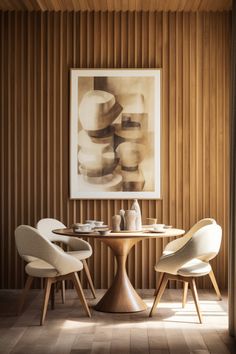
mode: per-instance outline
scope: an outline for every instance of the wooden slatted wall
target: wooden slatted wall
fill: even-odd
[[[33,12],[0,12],[0,108],[1,126],[0,135],[1,200],[0,211],[1,220],[0,239],[0,287],[5,288],[22,287],[24,280],[24,267],[16,253],[14,241],[14,228],[20,224],[34,225],[42,217],[55,217],[69,225],[89,218],[102,219],[110,225],[112,215],[122,208],[129,208],[130,200],[69,200],[68,194],[69,120],[69,68],[163,68],[162,79],[162,200],[144,200],[140,202],[144,218],[157,216],[158,221],[187,229],[202,217],[213,216],[224,229],[222,248],[219,257],[212,263],[221,288],[227,287],[228,204],[229,196],[229,110],[230,64],[230,13],[110,12],[47,13]],[[156,276],[152,268],[163,249],[164,241],[149,240],[138,244],[128,258],[128,273],[136,288],[154,288]],[[114,259],[106,246],[97,241],[93,243],[94,256],[89,262],[96,288],[107,288],[111,282],[115,270]],[[204,279],[198,285],[208,287],[209,279]]]
[[[68,0],[64,1],[56,0],[7,0],[0,0],[0,10],[9,11],[39,11],[37,10],[46,11],[228,11],[232,9],[232,0],[217,0],[212,1],[206,0],[128,0],[124,0],[120,1],[116,0],[111,0],[107,1],[101,0]]]

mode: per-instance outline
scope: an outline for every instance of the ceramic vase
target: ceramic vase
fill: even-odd
[[[127,229],[126,228],[125,221],[125,210],[123,209],[122,208],[119,212],[119,213],[121,217],[120,229],[123,230]]]
[[[126,230],[133,231],[137,230],[136,229],[136,220],[137,214],[135,210],[126,210],[125,212],[125,216]]]
[[[136,225],[135,230],[142,230],[142,220],[140,207],[137,199],[134,199],[134,201],[131,207],[131,210],[135,210],[137,215],[136,220]]]
[[[116,232],[120,231],[121,216],[119,215],[114,215],[112,218],[112,228],[114,232]]]

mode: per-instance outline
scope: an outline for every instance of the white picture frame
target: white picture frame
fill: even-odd
[[[70,199],[161,199],[161,193],[161,69],[70,69]]]

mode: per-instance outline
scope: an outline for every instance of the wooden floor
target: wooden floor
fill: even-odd
[[[191,294],[188,295],[188,303],[184,310],[181,306],[181,290],[166,290],[158,312],[150,319],[148,315],[153,299],[153,290],[140,291],[148,306],[148,310],[140,313],[132,314],[112,314],[100,313],[92,310],[92,319],[86,317],[76,296],[74,290],[66,290],[67,301],[63,306],[60,302],[60,294],[56,294],[56,303],[55,310],[48,310],[44,327],[39,327],[40,309],[42,298],[42,292],[33,289],[29,296],[24,313],[18,317],[14,316],[19,291],[1,290],[0,295],[0,353],[45,354],[51,353],[60,354],[86,354],[93,353],[102,354],[111,353],[124,354],[128,353],[137,354],[141,353],[160,354],[183,354],[187,353],[204,354],[210,353],[215,354],[236,353],[236,343],[227,333],[228,320],[227,313],[227,299],[225,295],[223,301],[218,302],[214,293],[209,291],[199,290],[200,303],[204,319],[204,324],[199,325]],[[92,300],[90,293],[87,289],[85,293],[90,305],[95,304],[97,300]],[[104,291],[98,289],[97,298],[101,297]]]

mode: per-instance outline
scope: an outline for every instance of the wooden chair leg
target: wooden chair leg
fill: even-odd
[[[184,308],[186,304],[187,297],[188,287],[188,282],[184,282],[183,294],[182,307]]]
[[[154,300],[153,305],[150,312],[149,317],[152,317],[152,315],[160,300],[162,296],[168,282],[168,276],[165,272],[164,275],[162,279],[162,281],[160,285],[159,290]]]
[[[41,316],[40,325],[43,325],[45,318],[47,310],[48,303],[49,299],[50,293],[52,282],[52,278],[46,278],[45,287],[44,295],[44,299],[43,303]]]
[[[160,278],[157,286],[154,293],[154,296],[156,296],[160,288],[161,283],[164,275],[164,273],[160,273]]]
[[[55,287],[55,291],[58,292],[59,292],[60,289],[61,295],[61,299],[63,304],[65,304],[65,280],[60,281],[56,282]]]
[[[213,270],[211,270],[211,273],[210,271],[209,276],[213,285],[214,288],[219,300],[222,300],[222,297],[217,283]]]
[[[65,304],[65,280],[61,281],[61,295],[62,303]]]
[[[55,284],[51,284],[51,309],[54,310],[55,306]]]
[[[77,273],[76,272],[72,274],[72,279],[76,290],[82,304],[88,316],[91,317],[91,314],[87,303],[83,292],[82,286],[81,286],[79,278]]]
[[[40,281],[40,289],[44,289],[44,283],[45,285],[44,278],[41,278]]]
[[[55,287],[56,294],[58,291],[59,293],[59,289],[61,288],[60,282],[56,282]]]
[[[83,265],[84,269],[87,279],[88,282],[92,293],[94,298],[96,298],[95,290],[94,287],[90,272],[87,264],[86,260],[82,260]]]
[[[26,297],[28,292],[31,287],[33,281],[33,277],[32,276],[28,276],[26,281],[25,286],[23,290],[22,294],[20,298],[17,311],[17,315],[20,315],[22,311],[22,309],[24,305]]]
[[[195,280],[196,279],[193,278],[189,279],[189,280],[192,293],[196,308],[198,315],[198,316],[200,323],[204,322],[202,321],[202,317],[199,305],[198,295],[196,285]]]

